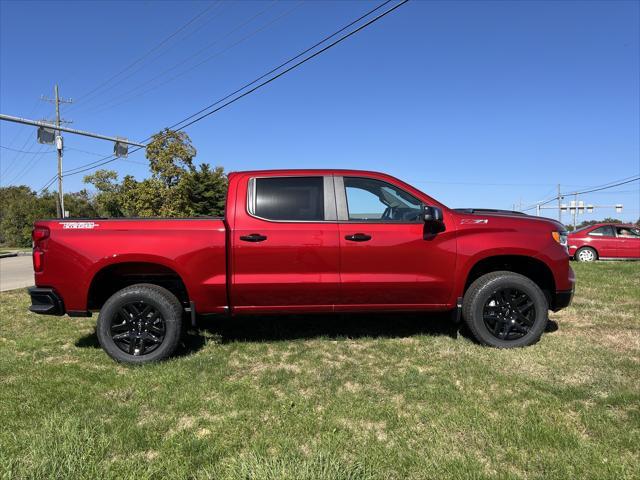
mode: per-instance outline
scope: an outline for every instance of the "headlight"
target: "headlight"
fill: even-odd
[[[568,243],[568,235],[566,231],[553,231],[552,234],[553,239],[561,245],[565,247],[567,247]]]

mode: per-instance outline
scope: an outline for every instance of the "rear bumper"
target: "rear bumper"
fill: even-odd
[[[569,306],[572,300],[574,293],[573,287],[571,290],[561,291],[557,291],[552,301],[551,310],[555,312],[560,310]]]
[[[29,308],[30,311],[38,314],[53,315],[58,315],[60,316],[65,314],[64,304],[62,298],[56,293],[54,289],[50,288],[31,287],[28,291],[31,298],[31,305]]]

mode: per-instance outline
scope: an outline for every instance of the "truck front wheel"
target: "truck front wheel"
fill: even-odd
[[[472,283],[464,295],[462,312],[465,322],[476,339],[482,344],[498,348],[512,348],[532,345],[538,341],[545,328],[548,317],[548,301],[538,285],[525,276],[510,271],[498,271],[481,276]]]
[[[159,361],[169,357],[175,350],[180,340],[182,325],[182,306],[176,297],[166,289],[152,284],[136,284],[118,291],[106,301],[99,314],[97,325],[97,336],[100,344],[107,354],[115,360],[123,363],[138,364]]]

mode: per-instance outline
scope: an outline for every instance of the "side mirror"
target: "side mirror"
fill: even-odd
[[[424,211],[425,233],[432,235],[445,231],[445,225],[443,219],[443,214],[442,209],[432,206],[425,206]]]

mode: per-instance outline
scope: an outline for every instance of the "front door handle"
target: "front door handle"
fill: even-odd
[[[368,241],[372,238],[371,235],[366,234],[362,233],[356,233],[354,234],[345,236],[345,239],[349,241],[360,242]]]
[[[240,240],[250,242],[261,242],[267,239],[267,236],[256,233],[251,234],[243,236],[240,236]]]

